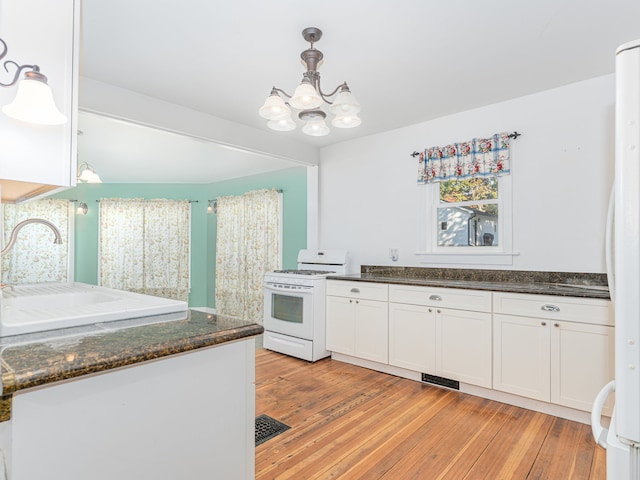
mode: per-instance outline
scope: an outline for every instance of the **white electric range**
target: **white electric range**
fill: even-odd
[[[330,355],[325,346],[325,309],[326,277],[332,274],[343,275],[347,273],[348,252],[344,250],[300,250],[298,257],[298,270],[282,270],[266,273],[264,283],[264,327],[263,346],[268,349],[313,362]]]

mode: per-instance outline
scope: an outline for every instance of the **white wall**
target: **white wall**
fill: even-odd
[[[505,131],[518,131],[523,135],[512,142],[513,205],[514,225],[513,241],[516,254],[511,265],[477,264],[473,268],[502,268],[518,270],[585,272],[604,272],[604,231],[609,191],[613,180],[614,76],[608,75],[368,137],[341,143],[321,149],[319,180],[319,235],[321,248],[344,248],[349,249],[355,272],[363,265],[431,266],[426,257],[414,255],[419,247],[420,202],[425,202],[424,186],[416,185],[417,160],[409,155],[414,151]],[[389,247],[399,248],[399,262],[391,262],[388,258]],[[361,118],[366,122],[366,105]]]

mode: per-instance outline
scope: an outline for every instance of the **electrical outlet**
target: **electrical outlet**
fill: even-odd
[[[399,251],[397,248],[390,248],[389,251],[389,258],[393,261],[395,262],[398,261]]]

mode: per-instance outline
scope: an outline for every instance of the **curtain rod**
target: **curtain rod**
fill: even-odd
[[[191,203],[199,203],[199,200],[188,200],[190,204]],[[96,199],[95,201],[99,203],[102,200],[100,199]],[[141,199],[144,200],[148,200],[146,199]],[[164,200],[168,200],[166,199],[161,199]],[[72,201],[76,201],[78,200],[74,200]],[[167,199],[170,200],[172,199]]]
[[[511,133],[506,136],[513,139],[516,139],[523,134],[516,132],[518,131],[515,131]],[[415,157],[420,155],[420,153],[416,151],[414,151],[414,152],[409,155],[415,158]]]
[[[213,202],[217,201],[217,198],[213,198],[213,199],[208,200],[208,202]],[[276,189],[276,192],[279,193],[283,193],[283,190],[281,189]]]

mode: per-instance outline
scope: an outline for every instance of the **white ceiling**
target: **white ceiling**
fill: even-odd
[[[636,0],[410,0],[384,1],[358,0],[324,0],[315,2],[247,0],[224,1],[214,0],[83,0],[80,75],[271,133],[256,112],[274,85],[292,94],[304,71],[298,54],[309,46],[300,35],[303,28],[313,26],[323,29],[324,37],[314,46],[326,55],[320,68],[323,90],[330,91],[345,80],[362,105],[362,126],[342,131],[334,128],[328,137],[310,138],[299,131],[272,133],[284,139],[295,139],[319,147],[408,125],[613,72],[615,47],[640,36],[640,2]],[[79,160],[91,162],[106,181],[214,181],[291,166],[281,160],[226,149],[204,142],[84,113],[80,118]]]
[[[238,149],[196,138],[90,113],[79,112],[79,128],[82,133],[78,138],[78,165],[86,161],[97,171],[103,182],[116,183],[211,183],[289,168],[296,165],[285,160]]]

